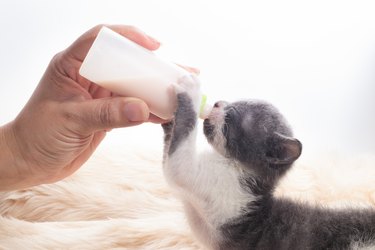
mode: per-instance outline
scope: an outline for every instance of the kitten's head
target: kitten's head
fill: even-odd
[[[270,104],[262,101],[250,100],[231,103],[227,103],[222,101],[216,103],[208,118],[204,122],[204,132],[209,143],[220,153],[226,157],[234,159],[251,168],[260,174],[267,174],[276,170],[283,170],[275,172],[282,173],[301,155],[302,146],[300,142],[292,137],[292,132],[284,118],[276,108]]]

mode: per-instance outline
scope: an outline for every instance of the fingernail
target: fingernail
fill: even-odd
[[[193,73],[197,75],[201,74],[200,73],[200,70],[196,68],[190,67],[190,68],[192,72]]]
[[[147,35],[149,39],[149,40],[158,45],[161,45],[161,43],[156,39],[148,35]]]
[[[129,102],[131,103],[127,103],[124,108],[125,115],[129,121],[134,122],[142,122],[147,120],[148,118],[146,113],[143,107],[141,106],[145,106],[142,103],[138,102]]]

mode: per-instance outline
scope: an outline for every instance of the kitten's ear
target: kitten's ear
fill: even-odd
[[[268,163],[275,165],[280,165],[291,164],[298,159],[301,154],[302,150],[302,145],[300,141],[296,139],[291,137],[285,136],[279,133],[274,133],[274,137],[269,141],[267,146],[269,150],[266,156]]]

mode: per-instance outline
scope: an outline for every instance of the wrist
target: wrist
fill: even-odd
[[[27,173],[24,171],[22,171],[21,156],[17,143],[15,133],[13,127],[13,123],[9,123],[0,127],[0,191],[12,190],[29,186],[27,182]]]

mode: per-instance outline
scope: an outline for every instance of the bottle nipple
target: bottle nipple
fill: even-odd
[[[212,109],[212,104],[211,106],[208,102],[207,104],[207,97],[206,95],[202,95],[200,107],[199,118],[204,119],[206,119],[209,115]]]

